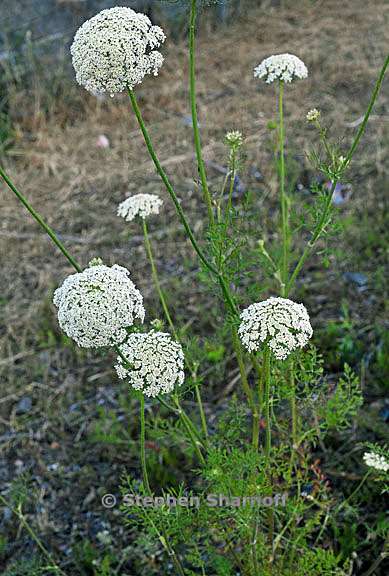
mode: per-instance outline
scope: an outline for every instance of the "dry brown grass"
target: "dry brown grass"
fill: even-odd
[[[271,182],[266,123],[274,117],[274,90],[252,79],[252,69],[263,56],[280,51],[296,52],[307,64],[311,73],[308,80],[288,87],[286,107],[289,140],[301,162],[312,134],[305,123],[305,112],[312,107],[319,106],[328,122],[349,141],[355,130],[347,126],[360,118],[389,43],[388,4],[384,1],[366,2],[357,0],[342,3],[330,1],[289,3],[285,8],[253,11],[246,19],[215,32],[204,26],[199,40],[198,77],[199,108],[206,158],[220,164],[224,163],[224,147],[220,142],[227,129],[240,128],[246,136],[247,167],[259,166]],[[6,160],[6,167],[20,188],[54,228],[84,266],[97,253],[107,261],[129,264],[142,290],[147,292],[149,281],[142,274],[144,258],[139,237],[127,245],[127,232],[115,215],[116,204],[130,191],[157,191],[165,196],[167,209],[158,236],[158,245],[172,271],[188,253],[187,245],[176,229],[174,211],[153,169],[125,97],[98,102],[83,92],[83,108],[68,109],[71,103],[57,104],[57,115],[49,121],[37,117],[34,130],[24,139],[22,126],[16,148],[17,157]],[[48,288],[56,285],[71,270],[4,186],[0,200],[2,215],[0,233],[2,260],[3,325],[0,351],[5,358],[34,347],[34,335],[41,318],[42,302],[48,299]],[[185,123],[188,113],[187,90],[187,58],[185,46],[167,41],[165,49],[166,63],[159,78],[149,80],[137,91],[157,149],[185,205],[190,208],[190,217],[195,227],[201,226],[202,211],[199,205],[190,128]],[[375,182],[368,172],[373,170],[375,178],[384,171],[384,131],[388,124],[387,91],[383,89],[369,130],[359,154],[357,176],[363,176],[363,193],[372,191]],[[97,148],[96,143],[99,134],[106,134],[111,144],[109,149]],[[17,363],[28,369],[29,357]],[[210,176],[217,181],[218,174],[209,167]],[[247,172],[246,184],[256,186]],[[78,111],[82,120],[75,121]]]
[[[264,192],[251,175],[252,167],[260,167],[271,189],[270,203],[276,195],[269,161],[270,155],[267,123],[275,114],[273,88],[253,80],[252,69],[265,55],[286,51],[297,54],[307,63],[310,73],[308,80],[288,87],[286,105],[289,147],[303,165],[307,143],[314,137],[305,122],[305,114],[311,107],[320,107],[327,122],[349,142],[354,132],[350,125],[364,112],[370,92],[389,45],[389,4],[384,0],[285,2],[284,8],[259,9],[248,14],[247,18],[215,32],[204,26],[199,39],[198,70],[199,111],[206,159],[224,165],[224,146],[220,144],[226,129],[241,129],[246,137],[247,169],[242,179],[259,195]],[[182,262],[191,252],[176,224],[174,209],[154,172],[125,97],[98,101],[82,92],[83,103],[66,99],[56,104],[56,114],[49,120],[36,117],[19,126],[20,137],[12,155],[5,160],[5,167],[23,192],[59,234],[77,259],[84,265],[95,256],[130,267],[143,294],[150,295],[150,272],[144,273],[145,260],[140,236],[128,240],[129,232],[115,214],[117,203],[130,192],[159,192],[166,199],[166,210],[155,232],[158,256],[163,260],[164,280],[171,289],[175,277],[182,273]],[[4,439],[4,447],[24,446],[28,452],[33,444],[37,459],[46,458],[43,443],[61,437],[64,443],[83,433],[76,422],[67,438],[64,423],[53,415],[66,410],[69,404],[79,397],[79,386],[83,383],[85,393],[112,378],[108,362],[89,356],[88,363],[75,361],[69,350],[44,345],[48,330],[55,330],[55,315],[50,303],[51,291],[71,270],[67,263],[45,237],[7,189],[2,184],[0,200],[1,290],[0,374],[4,397],[0,407],[1,422],[12,434]],[[185,122],[189,109],[187,98],[187,56],[184,44],[175,45],[168,40],[164,50],[166,62],[158,79],[149,79],[137,92],[156,146],[196,229],[201,228],[203,212],[197,187],[190,128]],[[351,212],[376,204],[382,210],[382,199],[375,197],[374,187],[377,179],[383,177],[389,113],[387,79],[355,165],[357,181]],[[15,402],[25,393],[34,395],[33,422],[25,428],[15,415]],[[199,315],[197,306],[198,288],[188,279],[185,283],[188,317]],[[109,138],[110,148],[97,148],[96,141],[101,133]],[[209,166],[212,185],[219,184],[220,174]],[[259,210],[259,221],[263,224],[268,216]],[[23,440],[31,428],[30,441]]]
[[[363,111],[389,41],[388,2],[354,0],[343,3],[328,1],[288,3],[286,8],[261,10],[249,14],[248,19],[215,32],[204,29],[199,40],[198,75],[199,107],[207,158],[222,164],[224,150],[220,142],[226,129],[240,128],[247,137],[248,165],[260,166],[262,171],[267,171],[268,151],[265,146],[267,121],[274,116],[274,90],[253,80],[252,69],[264,55],[286,50],[299,55],[309,66],[310,80],[292,85],[287,96],[288,135],[300,148],[297,153],[302,157],[312,136],[304,120],[306,110],[320,105],[328,122],[349,140],[355,130],[348,127]],[[17,143],[17,151],[22,156],[15,161],[9,159],[5,165],[21,189],[54,228],[64,236],[67,244],[84,265],[96,252],[109,260],[128,261],[123,247],[124,229],[115,216],[116,203],[128,192],[153,190],[165,194],[154,172],[125,98],[99,103],[84,93],[85,105],[81,121],[67,122],[65,118],[77,116],[77,110],[64,110],[61,116],[44,123],[40,119],[34,132]],[[3,255],[4,283],[12,278],[11,300],[6,307],[11,310],[11,326],[18,331],[29,324],[49,286],[58,283],[68,267],[7,190],[3,190],[0,201],[2,214],[0,235]],[[188,114],[187,91],[187,60],[185,46],[166,42],[166,63],[159,78],[148,80],[138,92],[157,149],[185,204],[199,195],[192,184],[195,173],[190,129],[182,119]],[[363,163],[368,142],[369,157],[378,172],[384,171],[384,150],[380,143],[389,117],[382,114],[387,100],[387,92],[383,88],[378,105],[379,115],[373,119],[358,160]],[[95,145],[99,134],[106,134],[111,143],[110,149],[100,149]],[[167,198],[169,231],[174,224],[173,211]],[[137,268],[140,260],[130,256],[131,266]],[[371,188],[373,182],[367,178],[363,185]],[[192,220],[199,217],[191,212]],[[10,325],[7,311],[6,326]]]

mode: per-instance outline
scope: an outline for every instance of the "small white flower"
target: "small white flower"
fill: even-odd
[[[225,140],[226,144],[232,148],[236,149],[241,147],[243,143],[243,136],[241,132],[236,130],[232,131],[230,131],[226,133]]]
[[[57,306],[59,324],[66,334],[82,347],[99,347],[112,345],[123,341],[127,333],[126,328],[132,326],[137,318],[143,323],[145,313],[142,296],[131,280],[127,269],[117,265],[110,267],[98,263],[86,269],[82,272],[68,276],[60,287],[55,291],[53,302]]]
[[[160,207],[162,206],[163,202],[157,195],[151,194],[137,194],[128,198],[119,205],[118,208],[117,214],[122,217],[127,221],[132,221],[138,216],[143,219],[146,218],[152,214],[159,214]]]
[[[134,333],[129,335],[126,341],[119,346],[120,351],[129,366],[124,363],[122,356],[118,356],[115,368],[119,377],[123,379],[128,378],[131,386],[145,395],[151,397],[172,392],[175,386],[180,386],[184,381],[184,356],[181,345],[173,340],[169,334],[152,330],[147,333]]]
[[[380,471],[389,472],[389,463],[385,457],[373,452],[365,453],[364,452],[363,459],[366,465]]]
[[[77,31],[70,49],[77,82],[91,92],[95,94],[107,93],[111,95],[124,91],[141,83],[146,75],[151,74],[157,75],[163,61],[163,55],[156,49],[165,41],[165,34],[160,27],[152,25],[148,17],[127,7],[115,7],[104,10],[85,22]]]
[[[264,79],[266,83],[271,83],[278,80],[288,83],[295,79],[305,79],[308,75],[308,71],[303,61],[296,56],[291,54],[285,53],[286,54],[273,55],[263,60],[254,70],[254,77]]]
[[[307,112],[306,117],[307,121],[312,122],[313,122],[319,119],[320,115],[320,111],[317,109],[315,108]]]
[[[249,352],[257,351],[263,344],[267,344],[277,359],[284,360],[295,349],[304,347],[313,334],[308,313],[303,304],[296,303],[288,299],[272,297],[264,301],[252,304],[240,314],[241,322],[238,332],[242,343]]]

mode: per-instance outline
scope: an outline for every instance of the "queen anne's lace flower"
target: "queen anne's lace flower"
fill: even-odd
[[[172,340],[170,334],[152,330],[147,333],[136,333],[130,334],[125,342],[119,346],[121,354],[127,360],[128,366],[120,355],[117,359],[116,370],[120,379],[128,378],[131,386],[145,395],[150,397],[154,397],[162,393],[169,393],[173,391],[175,385],[180,386],[184,381],[184,355],[180,344]]]
[[[321,114],[320,115],[320,111],[318,109],[314,108],[307,112],[306,117],[307,121],[312,122],[313,122],[319,119]]]
[[[115,344],[124,340],[127,333],[125,329],[132,326],[136,318],[143,322],[145,313],[142,296],[131,280],[127,269],[117,265],[110,267],[103,265],[95,265],[79,273],[70,275],[55,292],[53,301],[58,309],[58,318],[60,326],[69,337],[75,340],[80,347],[101,347]]]
[[[119,205],[118,208],[117,214],[122,217],[127,221],[132,221],[138,216],[143,219],[146,218],[152,214],[159,214],[159,210],[163,203],[163,202],[157,195],[151,194],[137,194],[128,198]]]
[[[385,457],[374,452],[370,452],[363,455],[363,459],[366,465],[380,471],[389,472],[389,463]]]
[[[225,140],[226,144],[232,148],[233,148],[237,149],[241,147],[243,143],[243,136],[241,132],[237,130],[233,130],[235,131],[230,131],[226,133]]]
[[[308,314],[304,305],[296,303],[288,299],[273,297],[259,303],[252,304],[241,313],[241,323],[239,329],[239,335],[243,344],[249,352],[257,351],[262,344],[267,344],[277,359],[284,359],[295,349],[304,347],[313,333]]]
[[[115,7],[102,11],[84,23],[77,32],[70,50],[72,55],[72,60],[78,83],[93,93],[108,93],[112,95],[133,87],[142,82],[146,74],[157,74],[163,62],[163,55],[156,50],[165,39],[165,34],[160,27],[152,25],[148,17],[127,7]]]
[[[308,76],[308,70],[304,63],[297,56],[286,53],[285,54],[273,55],[263,60],[254,70],[254,77],[264,79],[266,83],[271,83],[277,80],[283,81],[288,83],[297,78],[302,80]]]

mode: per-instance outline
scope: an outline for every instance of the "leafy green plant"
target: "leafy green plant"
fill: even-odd
[[[164,60],[157,49],[165,39],[164,31],[126,7],[101,12],[78,31],[71,49],[78,82],[91,92],[126,92],[152,162],[170,198],[200,266],[200,279],[209,290],[222,318],[219,338],[190,336],[188,328],[176,324],[159,277],[147,219],[158,214],[163,201],[155,194],[138,194],[121,202],[117,213],[127,221],[141,223],[150,272],[164,322],[158,318],[143,326],[145,314],[142,295],[131,280],[129,271],[117,265],[109,267],[95,257],[84,270],[1,167],[0,177],[54,242],[76,273],[67,278],[53,296],[62,330],[81,347],[99,348],[117,355],[115,369],[119,377],[127,382],[139,408],[139,462],[143,481],[125,475],[121,483],[121,510],[127,525],[138,532],[137,546],[159,553],[158,568],[168,574],[173,569],[180,576],[206,573],[260,575],[350,574],[353,551],[357,545],[357,528],[354,520],[334,529],[336,538],[328,543],[326,529],[347,509],[371,474],[369,469],[355,490],[338,505],[314,451],[329,430],[341,431],[351,423],[363,401],[359,379],[346,363],[344,373],[332,390],[324,373],[322,358],[314,346],[306,347],[313,333],[307,308],[289,299],[304,266],[318,248],[320,241],[337,232],[333,200],[337,185],[345,179],[375,103],[389,64],[388,56],[381,69],[363,119],[349,148],[331,139],[316,109],[306,115],[317,130],[317,147],[308,155],[314,168],[329,180],[329,187],[317,187],[314,202],[307,212],[295,203],[293,168],[289,185],[286,146],[285,106],[288,83],[308,77],[307,67],[298,57],[287,53],[268,57],[255,70],[256,77],[276,86],[278,118],[272,127],[276,136],[274,150],[279,192],[279,220],[272,231],[258,230],[253,199],[248,194],[242,201],[233,195],[245,137],[235,129],[225,135],[228,170],[220,191],[210,189],[203,154],[196,98],[196,29],[198,1],[189,1],[189,91],[199,192],[202,196],[207,217],[204,234],[199,238],[157,153],[136,96],[136,87],[148,73],[157,74]],[[211,423],[202,396],[208,370],[216,365],[222,374],[227,363],[235,362],[240,391]],[[103,576],[116,572],[118,561],[109,549],[100,555],[87,540],[75,554],[79,570]],[[99,411],[91,439],[118,446],[129,440],[113,412]],[[158,470],[178,461],[171,443],[182,448],[184,465],[192,469],[192,487]],[[27,521],[20,501],[12,510],[45,557],[63,574]],[[364,459],[367,466],[383,473],[389,465],[384,455],[375,451]],[[346,313],[343,323],[341,346],[348,353],[353,326]],[[303,229],[308,236],[301,252],[296,241]],[[156,454],[148,439],[158,440],[164,447]],[[155,567],[143,557],[139,564],[153,572]],[[50,330],[46,344],[53,345],[56,341]],[[277,296],[265,299],[270,290]]]

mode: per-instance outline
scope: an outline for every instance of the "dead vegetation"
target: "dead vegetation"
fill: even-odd
[[[2,390],[0,405],[1,482],[5,486],[21,471],[29,471],[40,492],[40,511],[30,510],[40,530],[60,555],[83,538],[94,540],[97,533],[107,528],[127,540],[118,517],[102,518],[98,492],[116,484],[123,467],[135,467],[134,455],[121,446],[114,449],[88,444],[98,407],[115,412],[132,432],[128,414],[132,407],[123,405],[125,393],[117,384],[110,361],[94,353],[78,352],[60,338],[51,301],[52,290],[71,269],[7,189],[1,186],[0,204],[1,288],[0,374]],[[241,129],[246,138],[246,164],[240,176],[244,185],[258,195],[258,216],[261,226],[274,215],[270,209],[276,197],[270,160],[271,150],[268,122],[274,118],[273,89],[253,81],[252,69],[264,55],[285,51],[296,53],[309,65],[309,80],[288,88],[286,103],[288,147],[304,173],[305,153],[312,135],[304,120],[308,109],[319,106],[328,124],[348,142],[368,101],[368,96],[389,44],[389,7],[385,0],[337,2],[337,0],[284,2],[284,7],[254,10],[236,22],[215,32],[204,23],[199,40],[198,69],[199,114],[212,188],[220,184],[225,159],[222,138],[227,129]],[[74,85],[58,99],[49,115],[38,112],[18,120],[16,145],[4,159],[4,165],[37,210],[41,212],[83,266],[94,256],[129,267],[145,297],[152,297],[140,232],[125,227],[115,214],[117,203],[130,192],[158,192],[164,196],[166,211],[152,228],[166,290],[186,306],[181,313],[183,320],[199,319],[199,303],[212,308],[212,302],[190,278],[197,266],[190,249],[176,223],[174,211],[152,167],[125,98],[95,100]],[[386,282],[379,288],[369,288],[370,304],[366,307],[366,294],[341,280],[341,272],[359,261],[350,244],[361,250],[360,225],[371,227],[377,213],[378,231],[382,229],[389,116],[387,80],[354,167],[355,182],[351,199],[342,209],[344,218],[351,218],[353,225],[342,245],[343,257],[323,278],[317,275],[313,260],[305,279],[317,312],[326,320],[340,320],[342,298],[350,299],[353,317],[360,329],[381,321]],[[203,210],[196,182],[187,95],[187,56],[184,43],[174,44],[168,40],[164,49],[166,63],[159,78],[147,80],[138,93],[157,150],[178,191],[195,229],[202,227]],[[361,264],[371,283],[376,283],[377,262],[382,263],[382,248],[375,237],[370,259]],[[32,110],[33,93],[18,94],[18,105]],[[28,538],[24,535],[14,550],[29,550]],[[329,293],[321,300],[314,295],[323,294],[323,282]],[[13,535],[12,522],[5,520],[5,527]],[[375,434],[381,424],[368,424]],[[109,146],[101,146],[103,134]],[[379,403],[373,410],[373,415],[383,406]]]

